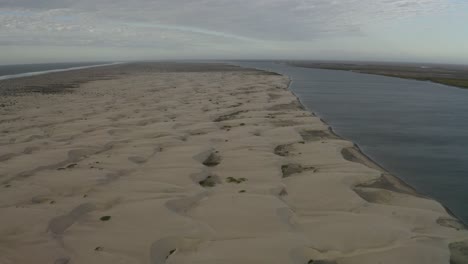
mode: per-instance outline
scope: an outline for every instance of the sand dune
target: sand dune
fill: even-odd
[[[230,66],[191,64],[151,64],[147,63],[102,67],[97,74],[87,70],[32,77],[0,82],[0,86],[8,91],[1,97],[0,120],[0,263],[101,263],[214,263],[376,264],[468,263],[468,233],[461,222],[454,218],[437,202],[421,195],[368,160],[351,143],[335,136],[320,119],[303,109],[288,88],[289,79],[285,76]]]

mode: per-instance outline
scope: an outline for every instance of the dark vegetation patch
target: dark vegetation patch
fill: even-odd
[[[289,156],[293,148],[292,149],[292,144],[287,144],[283,145],[280,145],[276,147],[275,146],[274,152],[276,155],[286,157],[284,156]]]
[[[322,130],[304,130],[300,132],[300,134],[304,141],[315,141],[327,139],[338,139],[338,137],[331,132],[330,131]]]
[[[242,177],[240,178],[229,177],[225,180],[229,183],[234,183],[239,184],[243,182],[247,181],[247,179]]]
[[[280,104],[274,105],[266,109],[266,110],[271,111],[280,111],[291,110],[295,110],[304,109],[302,105],[297,101],[293,101],[293,102],[285,104]]]
[[[316,172],[317,170],[315,167],[311,166],[307,166],[303,167],[302,165],[298,164],[288,164],[286,165],[282,165],[281,170],[282,170],[283,178],[285,178],[291,176],[291,175],[300,173],[306,171],[311,171]]]
[[[99,219],[102,221],[109,221],[111,218],[111,216],[103,216]]]
[[[221,183],[221,181],[217,175],[209,175],[204,179],[200,181],[199,180],[199,184],[203,187],[212,187],[216,186],[216,185]]]
[[[208,167],[213,167],[218,165],[221,161],[221,157],[215,153],[211,153],[207,158],[202,164]]]

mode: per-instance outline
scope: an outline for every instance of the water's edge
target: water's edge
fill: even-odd
[[[447,206],[440,201],[432,197],[423,194],[418,192],[416,188],[412,186],[401,178],[392,174],[380,164],[365,153],[360,146],[356,143],[336,133],[331,125],[327,121],[322,118],[314,111],[305,106],[298,95],[292,91],[291,86],[293,82],[290,76],[283,74],[278,73],[270,70],[258,69],[267,72],[273,73],[287,77],[289,80],[288,85],[288,89],[295,97],[297,101],[303,109],[311,113],[316,117],[320,118],[320,121],[326,125],[331,133],[333,133],[336,137],[352,143],[353,143],[356,154],[360,156],[355,158],[362,159],[365,163],[362,165],[378,170],[387,176],[392,178],[396,182],[401,186],[396,185],[398,184],[391,183],[395,189],[400,189],[405,188],[411,190],[414,196],[423,197],[435,201],[441,205],[447,212],[450,215],[458,220],[463,225],[465,229],[468,229],[468,224],[459,217]]]

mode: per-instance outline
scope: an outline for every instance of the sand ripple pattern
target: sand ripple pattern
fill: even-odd
[[[386,263],[413,264],[468,263],[468,234],[463,224],[453,217],[437,202],[421,195],[368,160],[352,143],[339,138],[319,118],[303,109],[288,87],[289,80],[284,76],[230,66],[168,63],[142,63],[99,68],[95,78],[90,70],[40,76],[3,83],[9,93],[1,97],[0,144],[0,263],[53,263],[60,264],[83,263],[140,263],[149,264],[182,263],[218,264],[222,263],[365,264]]]

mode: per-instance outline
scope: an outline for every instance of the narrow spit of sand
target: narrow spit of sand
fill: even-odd
[[[437,202],[419,195],[393,177],[381,171],[354,148],[352,143],[336,137],[321,120],[303,109],[289,89],[287,77],[261,71],[214,64],[138,63],[0,81],[0,263],[103,264],[161,263],[239,264],[258,263],[329,264],[415,264],[468,263],[468,233],[460,222],[452,216]]]

